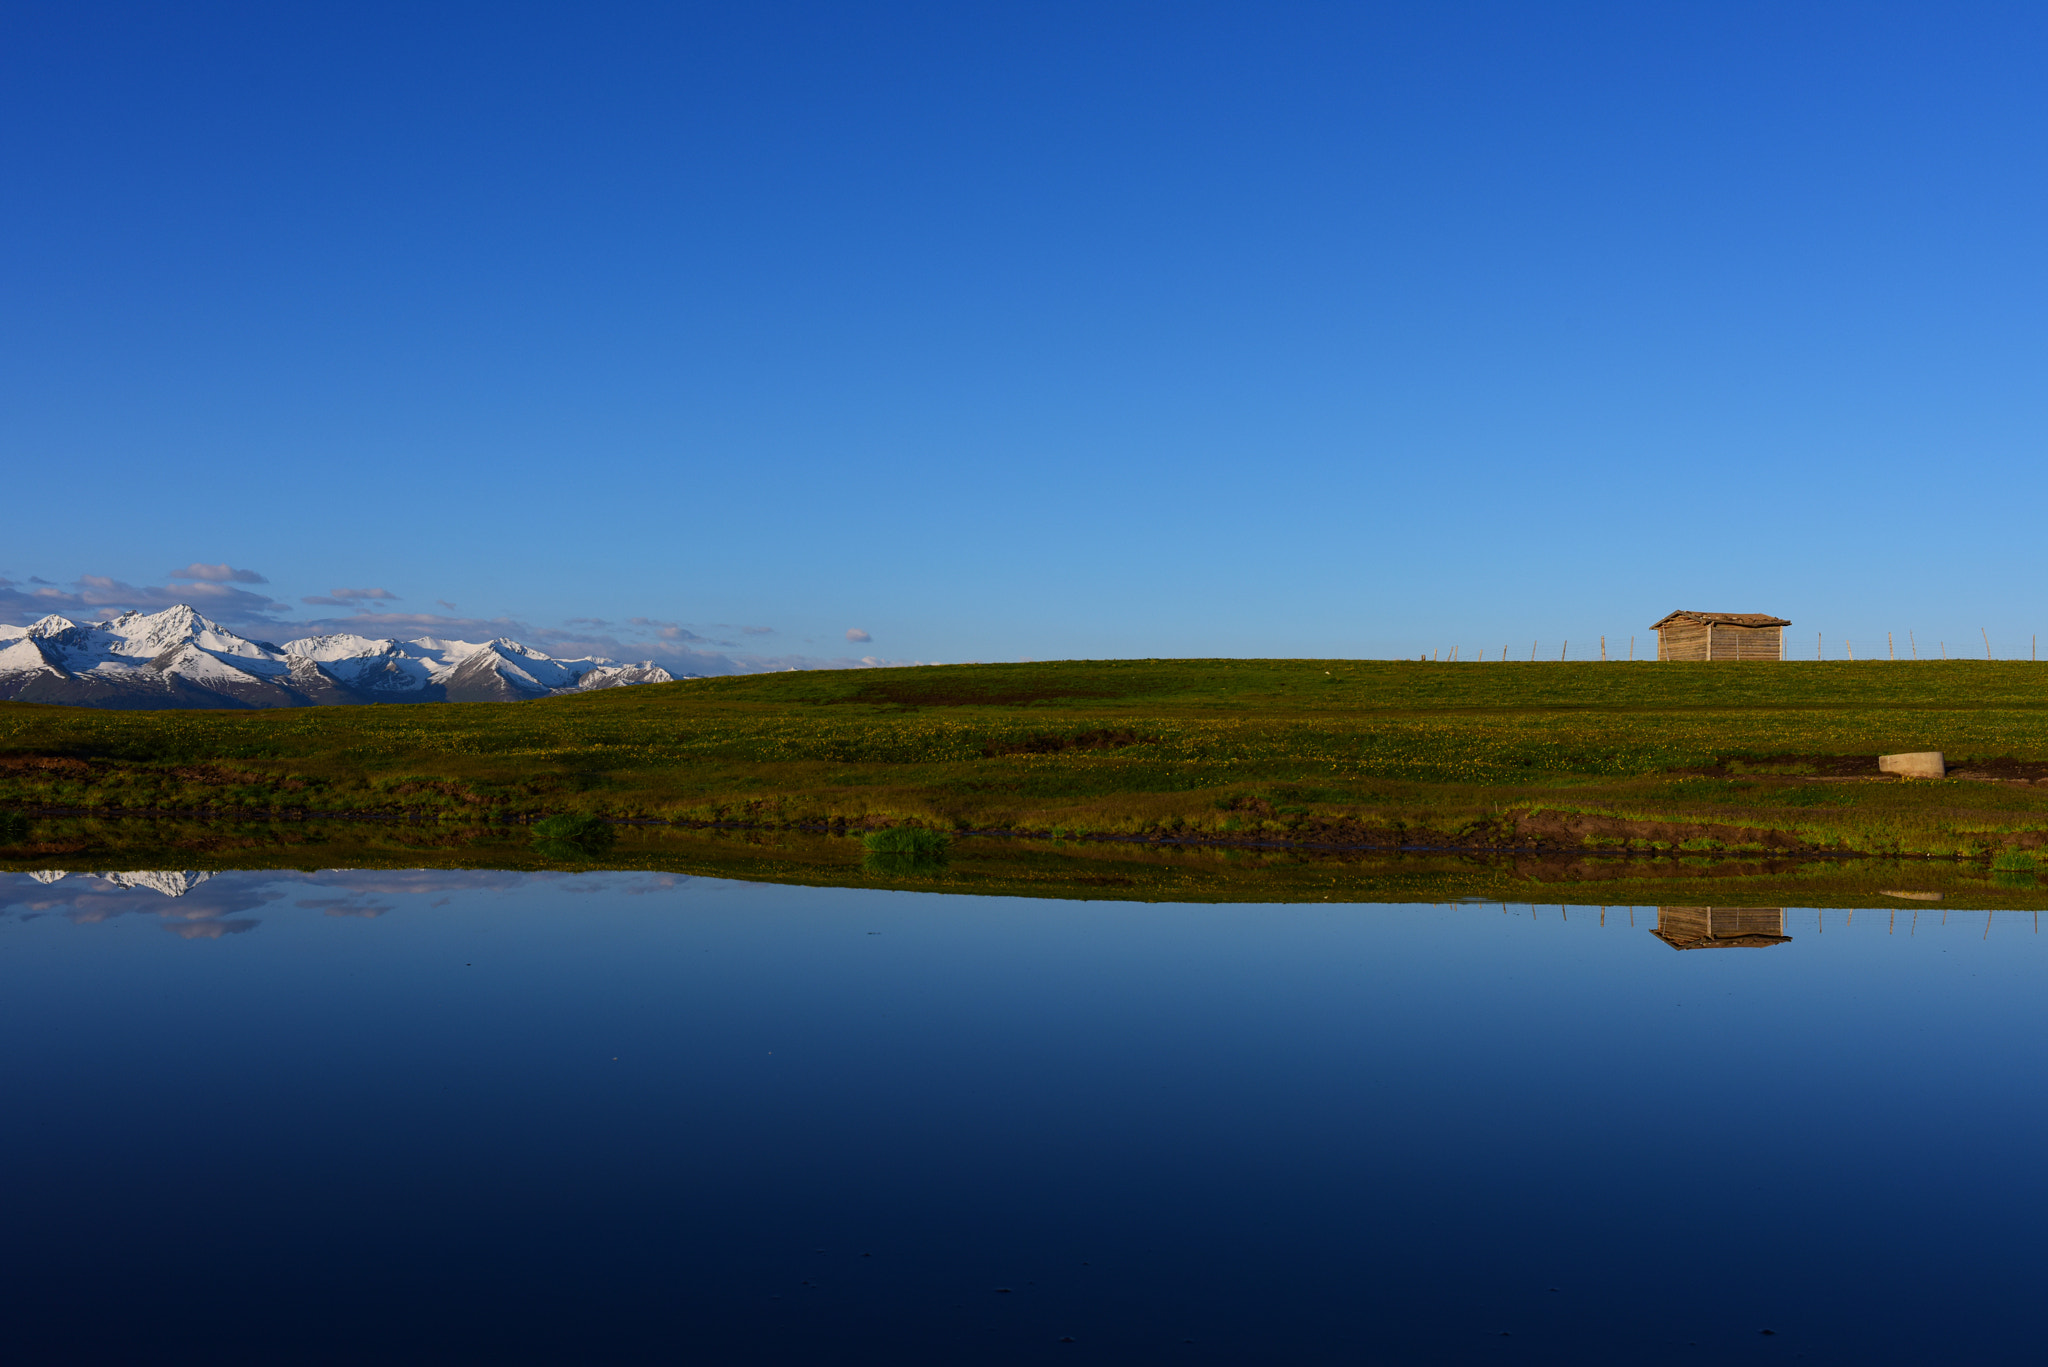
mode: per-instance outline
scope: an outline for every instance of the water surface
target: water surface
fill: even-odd
[[[1771,914],[1490,903],[1223,905],[991,898],[745,883],[672,875],[368,872],[0,876],[0,1023],[6,1042],[0,1136],[16,1179],[0,1220],[11,1255],[0,1349],[11,1361],[602,1363],[2038,1361],[2048,1344],[2032,1295],[2042,1273],[2044,950],[2031,913],[1946,912],[1942,903]]]

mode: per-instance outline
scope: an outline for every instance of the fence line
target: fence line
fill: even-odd
[[[1610,654],[1607,637],[1602,633],[1598,638],[1598,659],[1585,661],[1604,663],[1635,662],[1636,635],[1629,635],[1626,657]],[[1419,658],[1426,663],[1459,663],[1474,662],[1463,655],[1461,645],[1433,650]],[[1864,662],[1899,662],[1896,650],[1896,632],[1888,629],[1885,634],[1886,651],[1884,657],[1866,656]],[[1986,628],[1979,627],[1987,662],[1998,662]],[[2029,635],[2028,662],[2039,663],[2039,633]],[[1909,661],[1918,661],[1917,631],[1908,629]],[[1853,639],[1842,640],[1843,657],[1849,662],[1857,662]],[[1816,660],[1825,662],[1825,631],[1816,633]],[[1537,663],[1542,647],[1540,638],[1532,639],[1528,660]],[[1559,662],[1569,662],[1569,639],[1560,641]],[[1945,640],[1937,640],[1938,659],[1949,661]],[[1511,648],[1503,644],[1497,662],[1508,663]],[[1486,663],[1485,648],[1477,652],[1476,662]],[[1790,658],[1781,648],[1780,660]],[[2022,657],[2006,657],[2015,663]]]

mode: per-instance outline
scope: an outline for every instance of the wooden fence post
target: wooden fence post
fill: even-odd
[[[1560,658],[1561,662],[1565,660],[1568,650],[1568,640],[1566,640],[1561,647]]]
[[[1532,640],[1532,648],[1530,658],[1531,662],[1535,661],[1538,642]]]
[[[1825,659],[1822,648],[1822,633],[1817,632],[1817,660]]]
[[[1895,647],[1892,632],[1887,631],[1887,640],[1888,656],[1889,660],[1895,662],[1896,657],[1895,652]]]
[[[1604,633],[1600,638],[1600,658],[1602,662],[1606,662],[1607,658]]]
[[[1917,661],[1917,642],[1913,631],[1909,628],[1909,646],[1911,653],[1911,658]]]
[[[1980,627],[1980,632],[1983,636],[1987,662],[1992,659],[1991,649],[1988,640],[1988,629]]]

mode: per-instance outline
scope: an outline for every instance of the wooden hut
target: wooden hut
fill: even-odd
[[[1724,660],[1779,660],[1783,658],[1781,630],[1792,623],[1767,614],[1702,612],[1681,610],[1669,614],[1651,627],[1659,634],[1658,660],[1683,661]]]
[[[1788,942],[1791,937],[1784,934],[1783,910],[1779,908],[1747,908],[1662,906],[1658,908],[1658,925],[1650,933],[1675,949],[1682,950],[1711,947],[1764,947]]]

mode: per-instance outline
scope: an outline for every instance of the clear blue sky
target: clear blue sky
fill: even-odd
[[[1774,612],[1863,655],[1890,629],[2009,655],[2048,626],[2039,566],[2048,391],[2048,11],[2036,5],[1592,4],[97,5],[11,4],[0,18],[0,501],[0,620],[188,598],[166,571],[227,564],[265,582],[197,584],[205,607],[272,639],[369,612],[368,634],[505,629],[565,646],[790,660],[1192,655],[1391,655],[1617,641],[1675,607]]]

